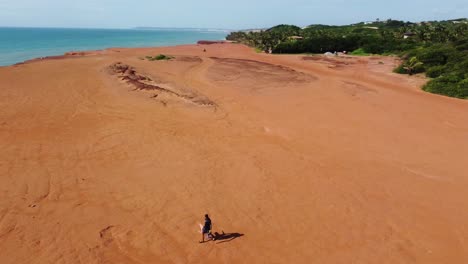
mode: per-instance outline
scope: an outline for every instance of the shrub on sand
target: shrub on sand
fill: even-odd
[[[361,56],[367,56],[372,55],[366,52],[365,51],[363,48],[359,48],[350,53],[350,55]]]
[[[146,57],[149,61],[164,60],[170,60],[174,58],[171,56],[166,55],[162,54],[160,54],[158,55],[153,57],[151,56],[146,56]]]

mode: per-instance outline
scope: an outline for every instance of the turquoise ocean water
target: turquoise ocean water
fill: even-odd
[[[57,55],[61,55],[69,51],[78,51],[102,49],[114,47],[137,47],[168,46],[184,44],[191,44],[195,43],[199,40],[223,40],[228,32],[219,30],[177,29],[72,29],[50,28],[0,28],[0,66],[4,66],[13,64],[34,58]]]

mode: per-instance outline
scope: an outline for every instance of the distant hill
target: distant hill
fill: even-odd
[[[225,29],[201,28],[176,28],[158,27],[136,27],[132,29],[141,30],[154,30],[165,31],[163,30],[172,31],[207,31],[226,32],[230,32],[234,30]]]

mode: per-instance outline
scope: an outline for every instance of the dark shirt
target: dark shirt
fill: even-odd
[[[205,218],[205,221],[204,228],[202,229],[207,230],[211,230],[211,219],[209,218]]]

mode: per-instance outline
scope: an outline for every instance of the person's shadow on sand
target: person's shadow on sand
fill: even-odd
[[[222,233],[215,232],[213,235],[213,241],[220,241],[216,243],[222,243],[229,242],[239,237],[245,236],[243,235],[245,234],[235,233],[225,233],[223,230]]]

